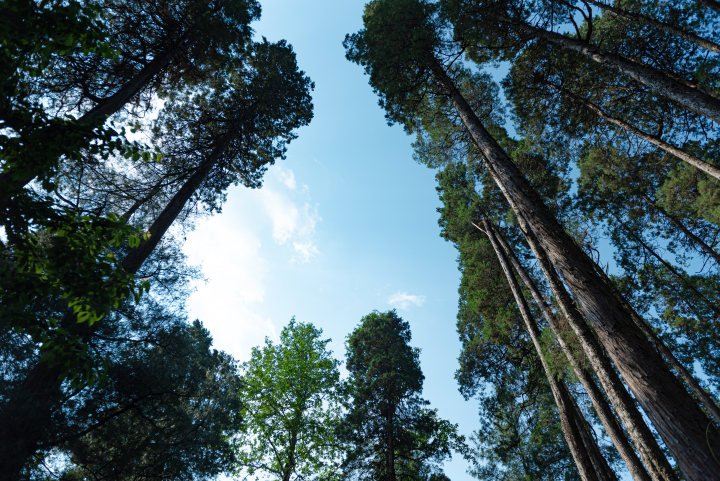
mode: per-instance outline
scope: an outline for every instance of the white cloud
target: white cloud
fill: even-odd
[[[296,205],[284,194],[280,192],[266,188],[260,191],[263,205],[273,224],[273,237],[276,243],[283,244],[289,240],[299,228],[300,217],[300,213]]]
[[[424,303],[427,297],[423,295],[410,295],[405,292],[399,292],[399,291],[388,298],[387,303],[392,306],[398,308],[405,310],[412,304],[421,307]]]
[[[309,241],[305,242],[293,242],[293,247],[300,257],[299,261],[302,263],[306,263],[310,261],[310,259],[314,257],[320,253],[316,245],[311,242],[313,241]],[[291,262],[296,262],[298,259],[294,256],[291,260]]]
[[[201,265],[202,272],[207,281],[196,286],[196,292],[191,295],[188,301],[188,310],[193,319],[198,317],[210,331],[213,337],[215,347],[230,353],[238,359],[245,360],[249,355],[251,347],[261,344],[265,336],[278,337],[272,321],[255,313],[256,307],[262,303],[265,295],[265,280],[268,269],[268,262],[261,257],[260,231],[249,222],[232,222],[223,214],[201,221],[196,230],[188,234],[184,249],[191,265]],[[225,213],[233,212],[233,207],[229,206]]]
[[[264,207],[273,224],[273,238],[277,244],[282,245],[290,241],[297,256],[291,257],[290,262],[296,262],[307,263],[314,257],[321,254],[314,240],[314,236],[317,223],[322,220],[318,212],[318,204],[312,205],[306,201],[301,208],[284,193],[267,188],[261,195]],[[307,193],[307,185],[302,192]]]
[[[291,169],[284,169],[281,167],[279,165],[276,171],[278,177],[282,183],[286,185],[289,189],[294,190],[297,186],[294,174]]]
[[[287,319],[273,320],[262,315],[266,289],[274,274],[270,271],[275,263],[266,260],[267,246],[280,245],[286,248],[288,263],[306,264],[321,254],[316,239],[316,227],[321,220],[318,203],[310,203],[309,188],[304,184],[298,189],[292,170],[281,170],[267,176],[263,189],[255,190],[232,187],[222,214],[198,220],[195,230],[188,233],[184,249],[190,265],[200,266],[207,282],[198,284],[187,305],[191,319],[199,318],[211,332],[215,347],[230,353],[242,362],[249,358],[251,348],[262,344],[266,336],[276,340],[279,333],[277,326],[286,324]]]

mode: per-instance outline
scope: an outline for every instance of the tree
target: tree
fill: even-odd
[[[623,433],[599,390],[571,353],[565,362],[553,353],[553,344],[548,344],[547,330],[542,333],[514,278],[508,274],[508,257],[512,260],[516,270],[524,282],[526,274],[498,230],[483,213],[480,206],[491,203],[491,189],[484,188],[481,194],[476,192],[473,177],[466,165],[451,163],[437,175],[442,203],[440,223],[443,237],[452,241],[460,252],[461,288],[461,308],[458,314],[459,327],[468,321],[483,326],[483,330],[473,335],[478,346],[493,343],[507,346],[510,351],[529,352],[523,355],[534,361],[513,368],[531,370],[519,377],[528,377],[528,381],[513,381],[501,374],[481,375],[494,383],[496,395],[481,396],[484,416],[489,425],[483,429],[479,453],[496,460],[483,469],[480,459],[476,471],[478,476],[508,475],[520,469],[527,473],[542,472],[548,475],[571,461],[563,449],[545,458],[542,447],[536,447],[538,442],[526,434],[529,429],[551,446],[562,445],[562,440],[553,438],[559,434],[555,424],[559,417],[561,430],[583,479],[614,479],[615,475],[605,461],[584,417],[569,389],[572,377],[566,374],[568,360],[588,393],[604,424],[608,429],[616,446],[624,448],[623,454],[629,452],[633,462],[628,466],[645,475],[635,479],[649,479]],[[459,379],[462,391],[468,396],[468,389],[478,395],[470,379],[483,373],[505,370],[494,366],[496,360],[484,354],[489,348],[474,350],[468,346],[467,353],[478,366],[465,373],[465,358]],[[564,341],[566,333],[559,331],[553,314],[548,322],[564,352],[574,348]],[[514,400],[522,407],[508,408],[507,416],[497,411]],[[538,390],[539,398],[523,398],[529,390]],[[542,380],[544,376],[548,384],[541,389],[532,386]],[[502,462],[505,455],[508,459],[504,469],[494,465]],[[506,283],[498,279],[498,271],[505,272]],[[515,448],[524,453],[516,462]],[[481,230],[486,233],[487,238],[477,238]],[[553,396],[557,414],[552,414]],[[540,309],[547,319],[547,309]],[[618,446],[618,436],[625,444]],[[604,417],[609,413],[609,424]],[[523,322],[526,330],[522,333]],[[595,389],[587,389],[588,384]]]
[[[231,471],[234,461],[231,439],[241,421],[241,401],[236,397],[240,384],[235,362],[228,354],[210,348],[212,339],[199,321],[189,325],[183,320],[171,322],[159,330],[158,319],[151,319],[146,325],[159,332],[150,334],[140,346],[125,346],[117,352],[117,359],[107,370],[107,381],[103,386],[86,393],[70,416],[70,428],[59,436],[54,452],[68,455],[69,463],[60,475],[67,480],[92,478],[98,480],[187,480],[206,479]]]
[[[106,257],[111,254],[114,270],[105,277],[109,285],[116,275],[134,278],[146,260],[153,255],[170,226],[186,208],[193,197],[215,209],[224,199],[224,190],[233,183],[242,183],[250,187],[259,187],[267,165],[284,156],[287,142],[295,138],[294,129],[309,122],[312,117],[311,82],[298,67],[291,47],[284,41],[274,44],[264,41],[248,46],[243,55],[226,65],[234,71],[226,76],[223,70],[210,77],[214,81],[181,91],[167,103],[165,112],[160,116],[154,133],[172,166],[184,166],[186,175],[180,177],[182,183],[164,208],[149,224],[148,233],[131,245],[123,244],[112,252],[100,251]],[[60,408],[62,402],[61,387],[64,379],[81,369],[96,373],[101,365],[96,357],[87,354],[78,367],[76,352],[93,353],[86,349],[87,342],[101,326],[102,322],[78,324],[74,312],[62,308],[62,304],[54,306],[51,318],[46,311],[24,310],[48,326],[40,332],[68,348],[63,356],[38,361],[0,407],[0,470],[17,476],[24,465],[37,449],[52,419],[52,412]],[[58,301],[42,291],[34,302]],[[117,307],[120,301],[114,298],[104,311]],[[104,247],[100,239],[90,236],[87,240]],[[91,270],[97,277],[105,274]],[[76,377],[85,380],[81,371]],[[74,238],[84,239],[79,232]],[[82,285],[82,278],[73,280]]]
[[[321,339],[322,331],[311,324],[299,323],[293,318],[280,334],[280,344],[275,344],[266,338],[264,348],[253,348],[251,359],[242,365],[241,387],[238,393],[242,406],[242,424],[240,432],[234,441],[237,460],[236,472],[251,476],[262,473],[280,481],[310,479],[327,480],[336,479],[339,474],[337,460],[342,448],[335,438],[335,431],[341,419],[341,410],[346,394],[338,369],[339,363],[326,348],[331,339]]]
[[[562,294],[556,289],[565,282],[585,318],[592,327],[635,396],[672,452],[686,477],[699,480],[714,476],[715,462],[708,446],[708,440],[720,439],[720,435],[710,427],[709,419],[663,362],[661,357],[634,321],[628,305],[624,304],[596,270],[596,265],[566,231],[516,165],[480,121],[455,81],[462,68],[453,62],[461,55],[463,47],[446,36],[447,28],[433,3],[411,0],[379,0],[368,5],[364,18],[366,28],[346,39],[347,57],[366,67],[371,84],[380,95],[389,120],[403,123],[410,133],[417,127],[423,111],[420,107],[428,96],[444,97],[452,106],[481,154],[484,163],[515,213],[522,232],[537,258],[548,256],[558,273],[543,268],[546,278],[557,280],[550,284],[557,299]],[[645,466],[656,468],[659,476],[670,479],[675,477],[661,453],[650,452]],[[568,316],[571,326],[582,340],[583,326]],[[564,312],[572,306],[563,303]],[[654,385],[664,386],[663,390],[654,389]],[[590,360],[599,359],[591,353]]]
[[[22,479],[47,479],[56,476],[69,480],[90,478],[102,480],[161,479],[204,479],[232,470],[234,460],[230,439],[238,427],[240,403],[237,394],[239,375],[236,364],[230,355],[211,349],[212,339],[199,322],[189,323],[184,310],[185,300],[191,291],[189,281],[198,278],[196,270],[184,266],[184,258],[176,246],[152,257],[141,275],[154,271],[156,288],[137,303],[127,303],[109,314],[87,342],[91,350],[103,354],[103,382],[87,383],[79,387],[65,381],[59,389],[61,404],[49,412],[50,420],[38,441],[33,432],[21,433],[12,440],[19,445],[25,444],[25,435],[38,442],[33,458],[24,465]],[[30,338],[10,330],[3,330],[0,339],[0,362],[3,366],[3,376],[0,382],[0,398],[11,396],[40,358]],[[3,473],[4,480],[12,473]]]
[[[419,363],[419,349],[410,347],[411,334],[408,323],[400,318],[394,310],[384,313],[374,312],[364,317],[359,326],[346,338],[347,368],[350,374],[353,398],[338,435],[350,445],[343,464],[345,474],[361,480],[370,479],[391,481],[423,479],[423,473],[439,472],[439,463],[451,457],[451,449],[464,455],[466,451],[464,436],[457,435],[457,426],[439,418],[436,410],[427,409],[429,402],[419,396],[424,378]]]

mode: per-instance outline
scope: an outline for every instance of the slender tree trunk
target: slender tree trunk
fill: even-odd
[[[59,377],[62,371],[61,366],[50,367],[46,362],[41,362],[32,369],[26,378],[12,393],[0,412],[0,481],[17,481],[23,468],[36,452],[52,421],[53,413],[57,410],[62,399],[61,387],[63,382]],[[237,129],[232,128],[225,136],[215,149],[200,165],[171,200],[149,229],[150,237],[138,246],[130,250],[121,263],[125,271],[132,274],[136,273],[158,244],[167,230],[188,201],[205,180],[221,155],[238,133]],[[62,322],[71,334],[87,337],[97,328],[100,322],[91,327],[86,324],[79,324],[72,313],[67,313]]]
[[[289,481],[294,469],[295,465],[295,452],[297,441],[297,432],[293,432],[291,438],[289,448],[289,452],[288,459],[284,468],[283,472],[282,481]]]
[[[720,45],[674,25],[659,21],[641,14],[612,6],[597,0],[582,0],[585,2],[594,5],[619,17],[633,22],[645,24],[661,30],[693,43],[705,49],[716,53],[720,53]]]
[[[720,98],[712,92],[698,85],[691,83],[684,79],[671,76],[664,72],[649,66],[635,62],[613,53],[607,52],[585,41],[568,37],[558,33],[533,26],[521,21],[494,12],[490,9],[485,9],[482,13],[503,23],[510,24],[527,33],[541,38],[555,45],[577,52],[595,62],[629,76],[665,97],[676,102],[690,111],[706,117],[720,124]]]
[[[387,423],[387,442],[386,465],[386,473],[387,481],[396,481],[395,463],[394,442],[394,432],[393,419],[394,409],[388,408]]]
[[[593,428],[585,418],[576,401],[572,396],[570,396],[574,413],[573,417],[576,424],[585,448],[590,458],[594,469],[597,474],[599,479],[610,481],[618,481],[617,476],[610,466],[600,450],[599,446],[593,432]]]
[[[628,441],[621,427],[601,391],[585,368],[580,365],[571,348],[564,339],[562,329],[550,307],[544,300],[542,295],[534,282],[527,273],[502,235],[498,233],[497,237],[505,253],[510,260],[519,276],[530,292],[556,337],[572,368],[587,393],[600,420],[631,474],[636,481],[650,481],[650,478],[637,455]]]
[[[551,82],[543,81],[546,85],[559,91],[590,109],[594,111],[599,117],[606,121],[616,125],[672,155],[715,178],[720,180],[720,169],[712,164],[704,161],[662,140],[658,137],[647,133],[633,126],[626,122],[611,116],[594,104],[574,93],[568,90],[553,84]]]
[[[184,50],[188,47],[189,34],[185,33],[167,50],[155,57],[132,78],[124,84],[112,95],[103,99],[93,108],[78,119],[79,123],[92,122],[104,122],[106,118],[117,112],[148,84]]]
[[[585,317],[589,321],[630,388],[669,448],[673,453],[688,481],[705,481],[720,478],[720,474],[709,445],[720,445],[720,436],[714,428],[706,433],[709,422],[706,416],[667,367],[625,309],[615,298],[611,290],[595,272],[592,261],[563,229],[539,196],[509,157],[487,131],[439,63],[433,72],[439,84],[443,87],[474,142],[482,154],[486,166],[521,222],[528,224],[571,290]],[[672,479],[671,472],[664,479]]]
[[[212,155],[202,162],[193,175],[187,180],[152,224],[148,231],[150,235],[148,239],[142,241],[140,245],[129,251],[122,263],[124,269],[128,272],[136,272],[153,251],[169,228],[185,206],[187,202],[202,184],[205,180],[215,165],[223,150],[217,149]]]
[[[661,206],[652,201],[645,193],[641,197],[649,204],[658,211],[665,217],[676,227],[683,232],[686,237],[693,242],[705,253],[711,257],[720,265],[720,255],[701,239],[693,233],[675,216],[669,213]]]
[[[487,221],[485,232],[494,249],[520,311],[538,356],[540,359],[556,403],[561,421],[561,427],[567,443],[579,472],[583,481],[598,480],[603,479],[595,469],[588,449],[584,445],[580,430],[582,425],[576,418],[579,412],[565,384],[554,375],[543,353],[540,341],[541,334],[537,325],[534,320],[510,266],[499,244],[491,225]]]

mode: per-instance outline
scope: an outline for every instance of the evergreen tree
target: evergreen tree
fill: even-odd
[[[433,3],[419,1],[383,0],[368,4],[365,16],[365,28],[356,34],[346,37],[347,57],[366,67],[371,84],[380,95],[389,120],[403,123],[410,133],[418,126],[417,118],[423,115],[422,106],[428,96],[443,97],[451,104],[482,156],[482,160],[515,213],[523,234],[538,259],[547,257],[554,265],[540,263],[556,297],[560,299],[565,312],[573,308],[569,297],[558,290],[564,281],[585,318],[592,327],[635,396],[674,455],[686,477],[690,479],[705,479],[714,473],[714,461],[708,445],[718,434],[711,429],[707,417],[667,367],[634,320],[632,310],[615,293],[596,269],[596,265],[564,229],[512,160],[482,124],[456,83],[456,72],[463,70],[453,62],[462,54],[463,45],[448,39],[447,28]],[[646,466],[661,479],[674,479],[675,475],[651,436],[642,427],[642,418],[629,416],[624,421],[631,432],[644,433],[634,439],[644,442],[646,447],[641,450]],[[590,351],[589,356],[607,391],[619,394],[612,403],[632,409],[632,399],[622,397],[621,384],[610,390],[609,364],[602,365],[599,351]],[[567,319],[587,350],[590,337],[581,317],[568,315]],[[673,387],[659,391],[652,384]],[[464,40],[456,31],[455,39]]]
[[[154,479],[206,479],[233,469],[232,436],[239,426],[240,403],[237,397],[239,375],[232,357],[211,348],[212,339],[199,322],[188,323],[183,307],[190,289],[187,281],[198,278],[198,274],[184,266],[184,259],[176,246],[152,257],[141,276],[155,271],[157,289],[142,298],[139,304],[127,304],[109,314],[87,341],[93,351],[102,353],[104,361],[102,382],[77,386],[67,381],[52,396],[60,399],[53,402],[50,418],[39,438],[32,432],[19,433],[12,442],[24,446],[27,436],[37,442],[33,458],[26,463],[22,472],[22,479],[103,479],[107,480]],[[41,358],[30,338],[14,331],[3,331],[0,356],[4,371],[0,386],[0,395],[4,399],[12,395]],[[3,472],[4,479],[8,479],[12,473]]]
[[[419,364],[419,349],[408,346],[411,339],[409,324],[398,316],[394,310],[384,313],[374,312],[364,317],[359,325],[347,338],[347,368],[349,372],[353,398],[339,432],[340,438],[349,445],[343,465],[346,475],[356,479],[381,479],[389,481],[422,480],[434,473],[439,474],[440,463],[450,458],[452,449],[465,454],[464,437],[457,434],[457,426],[439,418],[436,411],[428,408],[429,402],[420,397],[424,377]]]

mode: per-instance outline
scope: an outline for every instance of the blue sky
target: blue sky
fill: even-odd
[[[478,427],[477,402],[465,402],[458,392],[454,376],[460,347],[455,328],[459,278],[454,247],[439,237],[435,172],[412,161],[411,139],[397,126],[389,127],[361,68],[344,59],[343,37],[361,28],[364,0],[327,1],[262,0],[262,19],[254,25],[257,35],[272,41],[287,39],[295,49],[300,67],[315,81],[313,120],[289,146],[287,158],[269,169],[262,189],[231,188],[222,214],[199,221],[194,232],[188,234],[185,250],[192,264],[201,265],[207,283],[200,283],[188,303],[191,318],[200,318],[213,334],[215,345],[242,360],[248,359],[251,347],[261,344],[266,335],[273,339],[292,316],[322,328],[338,358],[344,356],[344,339],[365,315],[374,310],[384,311],[393,308],[412,325],[413,345],[422,349],[421,364],[426,377],[423,394],[444,418],[458,424],[466,436]],[[452,481],[469,479],[466,462],[456,457],[445,469]]]

